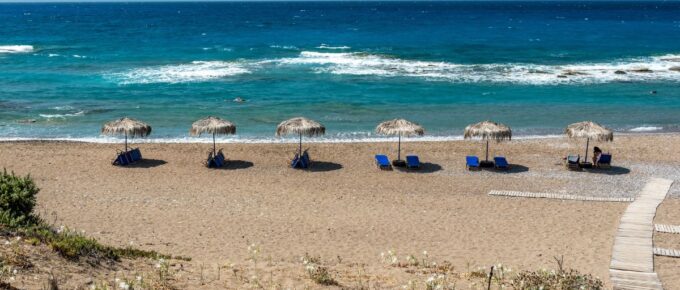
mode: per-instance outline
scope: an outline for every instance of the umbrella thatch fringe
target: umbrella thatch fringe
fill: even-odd
[[[425,132],[423,127],[416,123],[414,123],[404,119],[395,119],[383,122],[378,125],[375,130],[377,134],[390,135],[413,136],[413,135],[422,136]]]
[[[591,121],[583,121],[585,122],[580,122],[569,125],[565,130],[566,135],[571,138],[587,138],[599,141],[613,141],[613,131],[601,125]]]
[[[152,128],[147,124],[143,122],[133,119],[125,117],[104,124],[100,132],[105,135],[123,135],[125,134],[130,137],[143,137],[148,136],[151,132]]]
[[[480,138],[484,140],[497,140],[495,141],[511,140],[512,134],[511,128],[503,124],[487,120],[479,123],[469,125],[465,128],[464,133],[464,139],[476,138]]]
[[[216,117],[209,116],[203,119],[198,120],[191,125],[190,134],[194,136],[199,136],[203,133],[206,133],[220,135],[227,135],[236,133],[236,126],[232,122]]]
[[[297,117],[281,122],[277,127],[276,136],[281,136],[289,134],[300,134],[304,136],[310,137],[317,136],[325,134],[325,126],[316,121],[312,120],[302,117]]]

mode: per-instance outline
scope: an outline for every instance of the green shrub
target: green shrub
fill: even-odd
[[[568,271],[544,271],[546,270],[532,272],[528,271],[519,272],[512,281],[512,285],[514,289],[553,289],[557,290],[580,289],[588,290],[605,289],[602,281],[589,275],[582,274],[573,269]]]
[[[160,254],[154,251],[145,251],[129,247],[121,248],[112,247],[100,244],[96,239],[87,237],[67,229],[58,231],[33,213],[36,202],[36,195],[39,191],[30,176],[22,177],[15,176],[13,172],[9,175],[5,169],[0,176],[0,228],[3,234],[19,235],[27,237],[35,242],[40,242],[50,246],[54,250],[64,257],[73,260],[84,258],[91,264],[97,264],[103,261],[118,261],[121,257],[136,258],[142,257],[155,259],[162,258],[170,258],[169,256]],[[191,258],[181,258],[189,260]]]
[[[8,174],[5,168],[0,176],[0,223],[10,228],[15,228],[30,223],[33,217],[32,212],[36,202],[36,195],[39,191],[30,176],[22,177],[16,176],[14,173]]]

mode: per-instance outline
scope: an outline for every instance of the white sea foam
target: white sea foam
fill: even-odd
[[[286,138],[264,137],[243,137],[236,135],[232,135],[232,137],[220,138],[216,139],[216,143],[225,144],[296,144],[300,141],[294,137]],[[120,143],[122,139],[113,137],[103,136],[97,137],[52,138],[9,137],[0,137],[0,141],[31,141],[35,140],[58,141],[69,141],[93,143],[115,144]],[[308,144],[331,143],[371,143],[396,142],[395,137],[359,137],[355,138],[341,137],[323,137],[321,138],[307,138],[304,142]],[[144,138],[128,139],[129,143],[212,143],[212,138],[196,138],[188,137],[148,138]],[[402,138],[401,142],[405,143],[412,142],[428,142],[457,141],[464,140],[462,135],[454,136],[430,136]],[[534,139],[557,138],[562,137],[562,135],[532,135],[530,136],[523,136],[513,137],[513,140],[523,140]]]
[[[648,132],[659,131],[663,129],[663,127],[649,126],[643,126],[639,127],[633,128],[628,131],[632,132]]]
[[[35,48],[31,45],[0,45],[0,53],[26,53],[33,52]]]
[[[344,50],[351,49],[351,47],[347,46],[329,46],[325,44],[322,44],[316,48],[320,49],[335,50]]]
[[[59,111],[66,110],[72,110],[73,108],[73,107],[69,105],[64,105],[66,106],[56,106],[51,108],[55,110],[61,110]]]
[[[589,62],[555,65],[520,63],[461,64],[451,62],[410,60],[383,55],[357,52],[333,52],[301,51],[298,56],[276,59],[254,60],[244,60],[236,62],[216,61],[197,61],[187,64],[182,64],[140,68],[121,73],[108,75],[122,84],[145,83],[171,83],[204,81],[231,76],[250,73],[259,70],[272,69],[270,65],[275,65],[275,69],[306,67],[317,73],[325,73],[341,75],[354,75],[380,77],[401,77],[418,78],[430,81],[444,81],[458,83],[507,83],[531,85],[590,84],[618,82],[648,82],[665,81],[680,82],[680,55],[670,55],[622,59],[609,62]]]
[[[174,83],[204,81],[231,76],[250,73],[250,71],[241,64],[234,62],[212,61],[195,61],[188,64],[171,65],[140,68],[121,73],[115,73],[108,76],[116,80],[121,84],[137,84],[160,83]]]
[[[279,49],[294,50],[298,50],[298,47],[291,45],[271,45],[268,47],[273,48]]]
[[[47,55],[49,56],[47,57],[57,57],[61,55],[58,54],[51,53]]]
[[[85,111],[80,111],[75,113],[59,114],[39,114],[39,116],[45,118],[49,119],[54,118],[63,118],[81,116],[85,115]]]
[[[546,65],[522,63],[487,64],[460,64],[445,62],[408,60],[375,54],[340,52],[324,52],[302,51],[298,57],[280,59],[275,62],[285,65],[305,65],[312,66],[317,73],[327,73],[343,75],[362,75],[384,77],[415,77],[424,79],[465,83],[489,82],[496,83],[513,83],[535,85],[606,83],[613,82],[666,81],[680,81],[680,72],[671,70],[676,65],[675,60],[680,61],[680,55],[667,55],[659,57],[645,57],[621,60],[605,63],[582,63],[558,65]]]

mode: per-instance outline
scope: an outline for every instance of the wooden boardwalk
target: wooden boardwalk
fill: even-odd
[[[676,257],[680,257],[680,250],[673,249],[659,248],[654,248],[654,254],[660,256]]]
[[[610,202],[633,202],[635,198],[624,198],[602,197],[583,196],[566,194],[552,193],[540,193],[530,192],[508,191],[503,191],[493,190],[489,191],[488,195],[497,196],[517,197],[532,198],[546,198],[550,199],[573,200],[587,201]]]
[[[653,226],[655,227],[655,231],[664,233],[679,234],[680,234],[680,226],[678,225],[677,225],[656,224]]]
[[[652,178],[641,191],[636,200],[629,205],[622,217],[615,237],[610,267],[610,277],[614,289],[664,289],[654,270],[654,260],[653,235],[654,229],[653,222],[658,205],[664,200],[673,182],[672,180]]]

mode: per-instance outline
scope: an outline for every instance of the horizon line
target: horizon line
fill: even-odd
[[[124,4],[129,3],[217,3],[221,2],[228,3],[269,2],[680,2],[680,0],[106,0],[102,1],[98,0],[80,0],[76,1],[72,0],[31,0],[27,1],[21,0],[0,0],[0,4],[24,4],[59,3],[66,4],[97,3],[103,4],[118,3]]]

